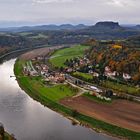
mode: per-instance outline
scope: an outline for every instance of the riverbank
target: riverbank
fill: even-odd
[[[35,88],[31,86],[30,82],[34,79],[23,76],[22,71],[22,60],[17,60],[15,64],[14,71],[17,78],[17,80],[21,88],[27,92],[32,98],[40,102],[44,105],[49,107],[50,108],[56,111],[61,113],[66,116],[69,116],[77,120],[82,124],[88,127],[90,127],[99,132],[104,132],[110,134],[114,136],[120,137],[124,137],[128,139],[137,140],[139,139],[140,135],[140,133],[139,132],[135,132],[127,129],[121,128],[117,126],[113,125],[110,124],[93,118],[82,114],[71,108],[69,108],[61,104],[59,103],[61,102],[56,102],[46,97],[44,99],[44,97],[40,92],[38,88]],[[38,86],[41,83],[37,83]],[[38,82],[37,80],[36,82]]]

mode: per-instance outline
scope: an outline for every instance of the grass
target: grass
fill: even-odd
[[[92,80],[93,78],[93,76],[91,74],[79,72],[77,72],[79,71],[75,72],[74,71],[73,76],[79,77],[86,80]]]
[[[56,111],[63,113],[65,115],[71,116],[80,121],[81,122],[85,123],[92,127],[92,128],[96,128],[96,130],[101,130],[103,131],[111,134],[118,137],[124,137],[130,140],[139,140],[140,136],[140,133],[136,132],[113,125],[90,117],[82,114],[78,112],[77,114],[73,116],[73,114],[74,110],[65,106],[61,105],[58,101],[64,97],[65,96],[71,96],[73,93],[72,94],[70,90],[68,95],[62,94],[60,97],[59,92],[62,92],[59,86],[55,87],[53,87],[50,91],[50,92],[47,91],[42,86],[41,80],[39,78],[37,83],[37,81],[33,82],[36,78],[31,79],[28,77],[23,77],[21,70],[20,72],[22,63],[18,60],[17,59],[14,69],[14,71],[20,86],[23,89],[34,99],[38,101],[44,105],[49,107]],[[68,89],[64,89],[65,93]],[[50,93],[53,90],[53,95]],[[43,90],[41,91],[40,92],[40,87]]]
[[[20,35],[25,36],[32,34],[32,32],[23,32],[19,33]]]
[[[30,38],[35,39],[43,38],[47,38],[49,37],[45,35],[40,33],[41,34],[31,36]]]
[[[39,81],[38,81],[34,79],[30,79],[29,77],[25,77],[21,80],[23,80],[23,84],[27,86],[26,84],[28,84],[28,88],[33,88],[34,90],[38,91],[38,94],[44,98],[47,98],[53,101],[57,102],[62,99],[66,97],[69,97],[75,95],[75,89],[68,85],[60,84],[61,85],[56,85],[49,87],[48,87],[41,83],[43,82]]]
[[[118,82],[106,81],[102,83],[102,87],[103,86],[107,88],[110,88],[117,91],[126,93],[135,95],[140,96],[140,88],[130,86],[117,83]]]
[[[53,66],[58,67],[65,67],[64,63],[66,60],[67,59],[71,59],[75,57],[82,57],[84,55],[84,51],[89,48],[89,46],[85,46],[79,45],[77,46],[76,46],[69,48],[62,49],[57,51],[51,56],[50,61]]]
[[[97,120],[87,116],[81,114],[76,117],[76,118],[81,121],[87,122],[91,126],[100,130],[102,129],[102,130],[110,133],[120,137],[124,137],[128,139],[129,140],[139,140],[140,136],[140,133],[131,131],[131,130],[126,129],[113,125],[107,123],[102,121]]]
[[[23,66],[24,66],[26,62],[23,60],[17,60],[15,64],[15,69],[14,70],[15,74],[19,76],[23,76],[22,72],[23,68]]]

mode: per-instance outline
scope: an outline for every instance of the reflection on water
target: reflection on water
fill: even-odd
[[[14,75],[13,70],[13,66],[15,62],[15,58],[0,65],[0,121],[4,124],[7,131],[14,134],[18,140],[111,140],[115,139],[101,134],[96,133],[86,128],[82,127],[78,125],[77,126],[73,126],[70,121],[59,114],[51,110],[30,98],[24,91],[20,89],[17,82],[14,77],[10,78],[11,75]]]

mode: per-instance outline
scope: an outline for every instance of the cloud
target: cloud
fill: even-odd
[[[108,4],[118,6],[124,6],[124,2],[121,0],[112,0],[108,2]]]
[[[63,3],[74,2],[74,0],[33,0],[33,3],[37,3],[41,4],[48,3]]]
[[[110,0],[106,3],[109,5],[120,7],[133,6],[134,6],[134,3],[138,0]]]
[[[99,21],[108,20],[117,21],[123,23],[135,23],[139,24],[140,22],[139,14],[140,0],[0,0],[0,23],[7,21],[9,26],[12,22],[14,26],[16,23],[21,25],[21,22],[25,23],[38,24],[60,24],[67,23],[80,24],[78,23],[93,24]]]

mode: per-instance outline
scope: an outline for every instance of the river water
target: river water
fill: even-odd
[[[14,134],[17,139],[18,140],[114,140],[116,139],[102,134],[97,133],[87,128],[77,125],[76,126],[72,125],[71,121],[59,114],[42,105],[28,96],[19,86],[15,78],[16,77],[9,78],[14,75],[13,70],[14,64],[16,59],[12,59],[7,61],[2,64],[0,64],[0,120],[4,125],[6,130],[10,133]]]

